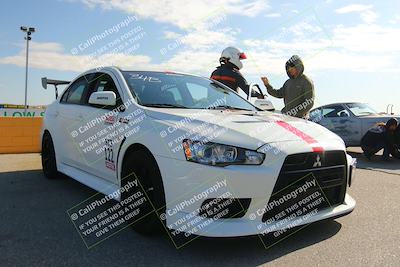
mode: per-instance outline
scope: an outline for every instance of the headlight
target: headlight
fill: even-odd
[[[203,164],[218,166],[237,165],[260,165],[263,161],[265,157],[265,154],[257,152],[258,151],[249,150],[232,146],[219,144],[210,142],[205,143],[198,141],[193,141],[189,139],[185,139],[183,142],[183,149],[187,160]]]

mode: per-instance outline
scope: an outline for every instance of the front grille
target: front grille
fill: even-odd
[[[314,177],[328,201],[327,206],[335,206],[343,203],[346,191],[347,164],[346,155],[343,151],[325,151],[327,152],[315,153],[303,153],[290,155],[286,157],[276,183],[274,187],[273,192],[268,204],[275,199],[278,199],[285,194],[299,187],[302,182],[301,179],[307,176]],[[282,209],[286,208],[292,204],[289,200],[285,205],[282,205]],[[266,217],[267,213],[265,213],[263,217],[263,221],[267,219]]]
[[[250,205],[251,199],[249,198],[243,198],[239,199],[233,198],[211,198],[213,199],[208,199],[203,202],[200,210],[199,215],[208,218],[212,218],[216,216],[219,218],[240,218],[244,216],[248,209]]]
[[[316,159],[319,155],[321,164],[319,167],[331,167],[335,166],[346,165],[346,154],[342,151],[325,151],[327,152],[314,153],[316,152],[310,153],[305,153],[293,154],[286,157],[285,161],[281,170],[282,172],[289,171],[297,171],[310,169],[314,168],[314,164],[316,161]]]

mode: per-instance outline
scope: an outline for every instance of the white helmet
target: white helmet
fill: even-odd
[[[224,62],[226,60],[233,64],[240,69],[243,67],[241,60],[247,58],[245,54],[238,49],[234,47],[227,47],[222,51],[220,59],[220,62]]]

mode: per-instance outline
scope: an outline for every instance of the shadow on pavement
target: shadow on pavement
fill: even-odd
[[[177,250],[169,239],[162,235],[150,237],[141,236],[133,231],[129,227],[111,238],[88,250],[67,215],[66,211],[97,192],[65,176],[50,181],[44,177],[41,170],[25,171],[0,173],[0,219],[1,223],[0,232],[0,261],[6,265],[101,265],[133,265],[137,266],[148,265],[198,265],[202,266],[241,265],[257,265],[268,262],[300,249],[313,245],[334,236],[341,228],[341,224],[335,221],[326,221],[315,223],[309,226],[283,241],[266,250],[257,236],[236,238],[199,238],[181,249]]]

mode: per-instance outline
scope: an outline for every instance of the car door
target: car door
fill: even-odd
[[[348,145],[358,145],[360,139],[361,129],[360,121],[343,105],[333,105],[327,106],[321,108],[322,117],[321,118],[320,124],[340,136],[344,141]]]
[[[78,167],[94,175],[113,183],[117,184],[117,163],[116,161],[119,148],[124,138],[124,134],[127,129],[127,125],[118,120],[123,116],[124,111],[123,104],[122,90],[118,89],[119,85],[117,80],[112,73],[108,73],[98,72],[92,82],[92,85],[85,99],[85,104],[80,111],[79,116],[83,117],[85,123],[85,127],[82,132],[82,136],[79,141],[78,145],[85,160],[80,162]],[[102,91],[111,91],[115,93],[117,101],[115,106],[100,106],[87,103],[91,93]]]
[[[56,128],[58,134],[56,146],[60,148],[58,156],[61,160],[61,162],[70,166],[76,166],[80,159],[80,152],[77,148],[77,143],[81,135],[80,130],[84,122],[81,113],[85,98],[88,92],[90,86],[89,82],[91,75],[85,75],[75,80],[65,91],[61,97],[57,112],[58,116]]]

